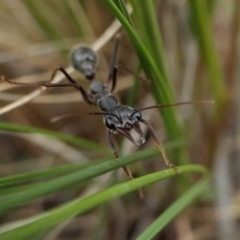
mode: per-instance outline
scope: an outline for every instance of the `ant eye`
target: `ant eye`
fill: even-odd
[[[106,127],[110,129],[111,130],[117,129],[116,128],[115,124],[112,118],[108,117],[105,119],[105,123]]]
[[[134,116],[139,122],[142,118],[142,117],[140,113],[138,112],[137,111],[134,115]]]

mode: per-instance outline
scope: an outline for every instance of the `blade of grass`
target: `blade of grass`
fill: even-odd
[[[60,177],[50,180],[46,182],[40,183],[35,184],[35,188],[30,189],[1,199],[0,214],[11,208],[30,201],[36,198],[44,196],[60,190],[64,189],[73,184],[90,179],[94,177],[98,176],[107,172],[140,160],[145,157],[149,157],[153,154],[157,153],[155,149],[139,152],[136,154],[128,156],[123,158],[119,158],[117,162],[116,160],[107,161],[103,163],[94,165],[86,169],[82,170]]]
[[[105,154],[109,154],[110,152],[108,149],[98,144],[88,140],[77,137],[67,134],[40,128],[27,126],[16,124],[1,122],[0,125],[0,129],[9,131],[14,132],[27,133],[38,134],[42,134],[62,141],[73,145],[79,147],[83,148],[87,150],[93,150],[98,152],[99,151]]]
[[[103,162],[103,163],[96,164],[81,170],[53,179],[49,180],[45,182],[35,183],[34,185],[35,187],[30,186],[29,189],[1,198],[0,211],[0,215],[12,208],[20,205],[25,204],[34,199],[45,196],[52,193],[65,189],[70,186],[77,183],[96,177],[105,173],[119,168],[145,159],[154,156],[159,155],[159,151],[154,148],[141,151],[131,155]]]
[[[128,95],[127,104],[130,106],[135,106],[138,92],[140,83],[139,81],[140,80],[136,78],[138,77],[134,77],[133,81],[133,85],[132,86],[129,90]],[[141,69],[140,65],[139,64],[136,72],[137,75],[139,73]]]
[[[208,159],[213,159],[215,154],[214,152],[216,149],[219,142],[219,137],[222,132],[218,130],[226,127],[226,123],[228,116],[228,105],[231,104],[230,98],[227,95],[229,94],[226,85],[225,78],[223,70],[221,66],[219,54],[218,54],[211,24],[211,20],[209,12],[209,5],[208,1],[188,0],[188,2],[190,9],[191,21],[195,31],[197,38],[201,54],[205,65],[208,72],[209,76],[211,91],[214,97],[215,105],[215,110],[211,116],[211,120],[208,127],[209,145],[206,151],[208,155]]]
[[[164,77],[161,79],[157,78],[153,78],[157,83],[152,82],[152,91],[154,95],[156,100],[162,103],[170,100],[165,99],[161,96],[161,92],[155,87],[161,85],[161,81],[165,81],[167,88],[167,90],[171,95],[171,101],[174,102],[174,97],[173,90],[170,79],[169,72],[167,66],[167,60],[165,52],[156,12],[154,5],[154,1],[144,1],[130,0],[133,7],[134,16],[139,27],[138,31],[141,36],[146,47],[151,55],[152,59],[158,67],[159,72]],[[180,125],[176,119],[176,113],[173,117],[171,124],[169,124],[169,115],[165,117],[165,112],[168,112],[169,109],[162,109],[164,110],[159,112],[163,115],[163,120],[166,127],[167,132],[170,139],[177,139],[183,135],[182,130]],[[190,161],[186,148],[179,148],[173,155],[176,159],[176,164],[180,165],[189,163]]]
[[[55,226],[60,223],[68,220],[79,214],[85,213],[91,209],[110,201],[115,198],[136,190],[137,189],[147,185],[176,175],[175,171],[171,169],[158,172],[133,180],[111,187],[106,190],[97,193],[85,198],[81,199],[77,199],[61,206],[53,210],[43,214],[37,215],[39,216],[29,218],[22,221],[4,226],[0,230],[0,234],[1,240],[9,239],[13,240],[18,239],[25,239],[34,236],[45,229],[48,229]],[[178,167],[181,173],[192,173],[197,172],[208,176],[208,171],[204,167],[197,165],[191,165],[187,166]]]
[[[137,35],[136,31],[128,21],[112,0],[103,0],[104,2],[113,13],[115,16],[121,23],[127,32],[138,55],[141,62],[143,68],[148,78],[152,80],[152,89],[157,102],[160,103],[170,103],[174,102],[173,95],[169,83],[165,80],[163,74],[159,71],[159,67],[151,55],[151,51],[145,46],[141,40],[141,38]],[[172,140],[180,138],[182,135],[182,131],[180,126],[177,120],[177,117],[174,108],[169,108],[167,109],[162,109],[161,112],[167,131],[169,138]],[[187,154],[180,151],[176,151],[174,155],[177,161],[180,158],[186,158]],[[146,2],[153,2],[151,1],[143,1]],[[143,3],[141,1],[139,4]]]
[[[131,18],[129,14],[126,6],[124,1],[122,0],[116,0],[115,3],[124,15],[130,24],[133,26],[133,23]]]
[[[98,163],[108,160],[109,159],[102,159],[98,160],[94,160],[90,162],[81,164],[65,164],[61,166],[54,167],[49,169],[37,171],[33,171],[21,174],[10,176],[0,178],[0,187],[5,187],[9,185],[17,184],[26,182],[31,181],[35,181],[43,179],[52,178],[58,176],[75,172],[79,170]],[[1,193],[1,188],[0,191]]]
[[[122,13],[113,2],[114,1],[108,0],[103,0],[104,2],[118,19],[120,21],[127,32],[138,55],[144,69],[148,76],[157,76],[157,78],[161,80],[160,82],[160,86],[155,85],[158,90],[161,86],[161,88],[160,92],[164,95],[163,98],[165,101],[170,100],[167,102],[172,102],[172,97],[171,92],[163,79],[163,77],[159,71],[157,65],[152,58],[151,55],[146,47],[141,41],[135,30]],[[155,79],[155,77],[152,78]],[[153,75],[150,74],[152,73]]]
[[[162,39],[161,34],[159,30],[159,26],[155,10],[153,3],[153,1],[142,1],[140,2],[136,0],[130,0],[131,3],[133,7],[133,13],[139,28],[138,29],[139,33],[142,37],[143,41],[145,45],[149,51],[152,57],[157,64],[161,73],[163,77],[163,81],[164,79],[169,85],[170,83],[170,79],[169,74],[167,68],[166,58]],[[169,90],[171,89],[170,84],[169,86]],[[156,79],[159,80],[161,79]]]
[[[168,208],[143,232],[141,234],[137,239],[138,240],[148,240],[152,239],[171,221],[187,207],[197,198],[206,192],[209,188],[209,180],[205,178],[196,183],[180,197]]]
[[[219,59],[220,59],[217,52],[216,48],[216,44],[214,43],[213,32],[211,28],[210,17],[209,12],[207,6],[207,1],[189,0],[188,3],[190,7],[192,22],[193,20],[195,30],[199,41],[200,48],[207,68],[210,76],[210,80],[212,88],[212,92],[213,92],[216,105],[217,109],[221,106],[225,100],[225,90],[226,88],[224,80],[224,76]]]

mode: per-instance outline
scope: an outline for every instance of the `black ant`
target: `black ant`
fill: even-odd
[[[81,47],[77,49],[72,53],[71,60],[74,68],[85,76],[90,82],[90,87],[88,92],[68,74],[62,66],[57,67],[54,71],[51,80],[55,77],[57,71],[61,71],[69,81],[70,83],[57,84],[51,83],[35,83],[35,84],[15,82],[4,77],[0,77],[2,81],[6,81],[11,84],[27,86],[63,87],[71,86],[79,90],[85,102],[92,105],[97,105],[101,112],[94,112],[89,114],[98,115],[103,115],[104,124],[107,128],[107,137],[113,153],[117,159],[118,157],[118,153],[113,143],[112,134],[121,134],[136,145],[141,145],[145,143],[145,137],[141,129],[140,123],[147,125],[157,147],[160,151],[167,166],[174,169],[178,174],[179,172],[177,167],[170,162],[163,147],[159,141],[153,128],[148,121],[142,118],[141,111],[154,108],[161,108],[187,104],[204,103],[209,103],[213,101],[194,101],[152,106],[136,110],[129,106],[125,105],[120,105],[116,97],[112,93],[116,87],[117,79],[117,74],[118,68],[116,64],[118,47],[120,36],[118,35],[115,40],[114,48],[110,66],[110,70],[108,78],[108,82],[111,82],[111,91],[108,90],[108,84],[95,80],[95,71],[98,58],[96,53],[90,47]],[[140,141],[136,141],[132,136],[130,132],[133,128],[140,137]],[[134,179],[131,172],[126,166],[122,168],[130,179]],[[140,188],[139,193],[140,198],[145,198]]]

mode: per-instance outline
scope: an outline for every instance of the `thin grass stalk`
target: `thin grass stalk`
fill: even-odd
[[[220,58],[216,48],[216,46],[213,35],[210,16],[208,9],[207,1],[192,0],[188,0],[191,15],[193,23],[194,23],[195,31],[203,59],[208,72],[209,76],[211,91],[213,95],[215,103],[215,110],[212,116],[211,120],[209,124],[209,129],[207,133],[209,140],[209,145],[206,150],[206,162],[207,160],[210,167],[210,162],[214,155],[214,151],[216,150],[219,136],[225,126],[227,119],[227,109],[228,111],[229,98],[227,98],[227,90],[222,67],[221,68]],[[219,129],[223,129],[220,132]]]
[[[175,98],[171,84],[170,77],[167,66],[167,60],[160,30],[153,1],[141,1],[131,0],[131,4],[133,4],[133,8],[134,14],[136,11],[136,21],[139,27],[138,31],[150,53],[155,63],[157,64],[159,71],[163,77],[162,79],[157,78],[153,78],[153,81],[157,81],[154,85],[152,82],[152,91],[156,99],[160,104],[168,100],[161,97],[161,92],[155,91],[156,87],[154,86],[161,86],[161,81],[165,81],[169,95],[171,95],[171,101],[175,103]],[[170,126],[168,126],[169,118],[163,116],[164,123],[166,127],[169,138],[175,139],[183,135],[179,122]],[[181,148],[176,151],[172,156],[177,159],[177,165],[186,164],[190,162],[188,153],[186,148]],[[163,112],[166,110],[164,108]]]
[[[131,18],[127,9],[125,2],[122,0],[116,0],[115,2],[118,7],[124,15],[128,21],[132,26],[134,26]]]
[[[134,16],[136,20],[138,26],[138,30],[139,34],[142,38],[144,43],[151,54],[152,57],[158,66],[163,78],[169,86],[168,87],[171,91],[170,81],[170,77],[168,72],[166,55],[165,54],[162,38],[159,29],[159,24],[156,16],[156,12],[154,6],[153,1],[146,1],[130,0],[133,7]],[[159,81],[161,79],[155,79]]]
[[[220,63],[219,56],[216,49],[216,45],[214,41],[213,33],[211,27],[210,16],[208,12],[207,5],[207,1],[191,0],[188,1],[191,13],[191,16],[193,20],[195,29],[196,30],[197,38],[199,41],[199,45],[207,68],[209,73],[211,86],[214,97],[215,102],[217,109],[220,109],[222,105],[225,100],[225,89],[226,89],[223,70]]]

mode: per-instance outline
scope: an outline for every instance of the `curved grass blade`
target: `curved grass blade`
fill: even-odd
[[[98,176],[105,173],[113,170],[150,157],[160,153],[155,149],[148,149],[143,151],[135,153],[135,154],[108,161],[99,164],[93,165],[85,169],[81,170],[53,179],[49,180],[46,182],[42,182],[34,184],[35,187],[32,186],[28,189],[24,191],[20,192],[1,198],[0,211],[0,215],[6,212],[10,209],[17,206],[27,203],[34,199],[45,196],[52,193],[65,189],[74,184],[78,184],[82,182]]]
[[[27,172],[27,173],[18,174],[0,178],[0,190],[2,188],[1,187],[5,187],[11,185],[18,184],[31,181],[35,181],[43,179],[51,178],[59,176],[66,174],[69,174],[77,171],[90,166],[94,164],[102,162],[108,160],[106,159],[102,160],[102,159],[98,160],[95,160],[87,163],[79,164],[66,164],[48,169],[36,171]]]
[[[77,199],[61,206],[57,208],[46,213],[41,214],[35,217],[30,218],[4,226],[0,230],[0,236],[1,240],[5,240],[9,239],[13,240],[17,239],[24,239],[32,237],[41,232],[45,230],[55,226],[76,216],[76,215],[83,214],[92,209],[100,205],[110,201],[125,194],[147,185],[176,175],[175,171],[171,169],[166,170],[150,174],[149,175],[114,186],[82,199]],[[185,166],[179,167],[180,173],[192,173],[197,172],[206,175],[208,174],[207,170],[205,167],[198,165],[189,165]]]

